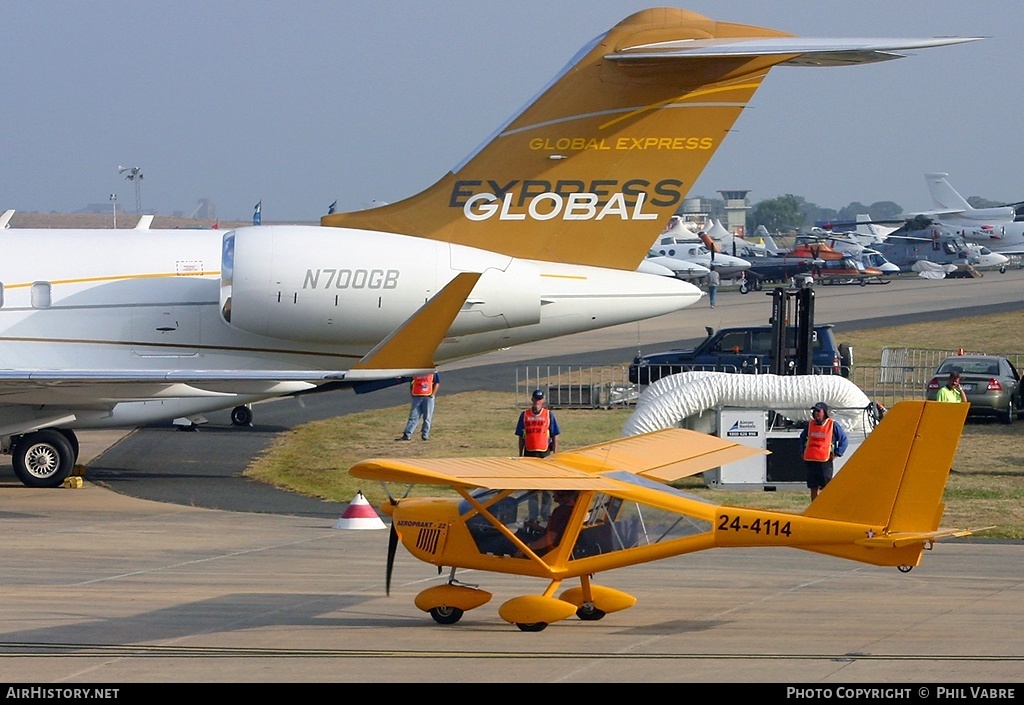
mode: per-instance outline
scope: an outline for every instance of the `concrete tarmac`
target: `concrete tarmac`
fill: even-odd
[[[155,502],[131,496],[130,486],[152,481],[142,473],[122,478],[118,493],[88,480],[80,490],[23,488],[8,469],[0,473],[0,523],[6,536],[0,556],[0,682],[40,684],[230,683],[677,682],[834,684],[1015,684],[1024,679],[1024,544],[976,539],[939,543],[910,574],[787,549],[719,549],[597,575],[594,581],[636,595],[637,605],[593,623],[570,619],[536,633],[524,633],[500,619],[496,610],[505,599],[541,592],[546,583],[528,578],[461,571],[458,578],[493,592],[493,600],[450,626],[439,626],[412,604],[416,593],[447,578],[399,550],[390,598],[383,595],[387,530],[347,531],[332,528],[338,512],[280,513],[205,509],[184,500]],[[840,287],[818,298],[818,321],[828,321],[856,302],[847,290],[884,298],[864,305],[862,316],[884,319],[885,308],[901,310],[900,282],[878,287]],[[944,283],[960,290],[960,307],[1000,296],[1005,304],[1020,308],[1021,275],[1013,271],[972,281]],[[82,434],[82,463],[101,467],[136,435],[102,431]],[[694,317],[697,323],[735,307],[729,318],[708,325],[728,325],[748,315],[766,319],[767,298],[750,308],[751,295],[719,294],[719,306]],[[565,341],[537,344],[535,350],[496,353],[490,362],[512,364],[569,350]],[[906,287],[907,308],[921,315],[943,315],[935,296]],[[677,316],[650,339],[686,339],[693,324]],[[588,333],[579,350],[602,350]],[[189,460],[200,472],[205,461],[201,454]],[[150,456],[146,462],[160,471],[161,456]]]
[[[450,626],[438,625],[412,604],[416,593],[447,578],[399,550],[390,598],[383,595],[387,530],[344,531],[326,519],[212,510],[138,500],[89,484],[75,492],[0,487],[5,543],[0,562],[0,681],[59,684],[296,682],[389,683],[577,682],[878,683],[902,684],[1019,683],[1024,675],[1024,547],[1018,544],[977,541],[939,544],[910,574],[787,549],[718,549],[598,575],[595,581],[636,595],[637,605],[593,623],[570,619],[536,633],[523,633],[497,616],[498,605],[514,596],[539,593],[546,583],[535,579],[462,571],[458,577],[494,593],[492,601]]]

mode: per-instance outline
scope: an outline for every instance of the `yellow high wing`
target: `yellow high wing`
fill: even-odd
[[[370,459],[359,462],[350,469],[350,474],[357,478],[408,484],[424,484],[466,488],[555,490],[560,489],[611,492],[626,498],[651,501],[650,495],[656,493],[611,477],[606,473],[623,472],[660,483],[669,482],[749,457],[767,452],[695,431],[672,428],[620,439],[555,454],[546,458],[512,457],[494,458]]]

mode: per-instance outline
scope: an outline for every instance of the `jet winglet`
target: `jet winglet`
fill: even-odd
[[[465,303],[481,275],[477,272],[465,272],[458,275],[408,319],[362,358],[346,376],[346,380],[378,379],[382,370],[394,371],[396,376],[435,369],[434,355],[455,318]],[[373,375],[359,374],[372,371]]]

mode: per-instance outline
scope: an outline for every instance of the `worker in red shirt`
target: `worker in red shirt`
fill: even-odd
[[[553,412],[545,406],[545,398],[542,390],[538,389],[532,393],[532,406],[520,414],[515,432],[518,437],[519,455],[529,457],[545,457],[557,451],[557,437],[560,431]],[[536,491],[528,498],[528,511],[527,524],[537,526],[551,514],[551,493],[544,491]]]
[[[422,419],[421,438],[425,441],[429,439],[436,396],[440,383],[440,377],[438,372],[414,377],[410,384],[411,406],[407,423],[403,434],[395,441],[409,441],[418,422]]]
[[[833,458],[842,456],[848,445],[848,439],[844,429],[829,416],[829,406],[823,402],[818,402],[812,408],[812,419],[801,432],[800,439],[807,471],[807,485],[810,490],[812,502],[833,476]]]

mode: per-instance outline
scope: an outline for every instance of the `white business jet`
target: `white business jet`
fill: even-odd
[[[936,209],[923,214],[940,223],[969,242],[983,245],[991,251],[1005,255],[1024,255],[1024,221],[1016,220],[1016,210],[1014,206],[1005,206],[990,208],[974,208],[947,181],[948,174],[938,172],[924,174]]]
[[[673,214],[773,65],[827,66],[888,60],[902,55],[895,52],[973,41],[969,39],[805,39],[768,29],[716,21],[684,10],[660,8],[637,12],[585,45],[540,94],[438,182],[412,198],[367,210],[323,216],[320,226],[260,225],[227,231],[114,230],[110,231],[0,230],[0,441],[23,484],[56,487],[71,473],[77,454],[76,429],[131,426],[237,407],[269,398],[337,387],[364,389],[432,371],[440,363],[514,345],[658,316],[693,305],[702,293],[688,282],[636,272],[651,246],[651,228]]]

